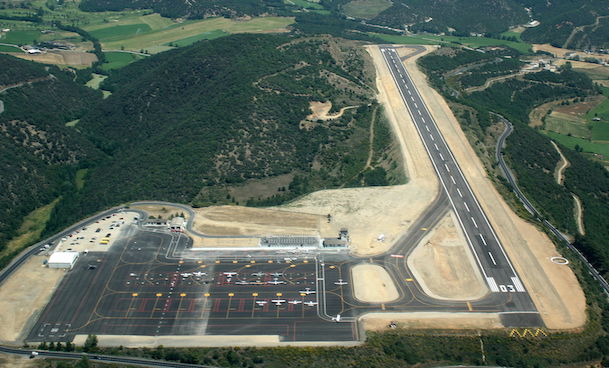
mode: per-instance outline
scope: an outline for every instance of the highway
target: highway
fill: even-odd
[[[499,138],[497,143],[495,155],[501,169],[516,195],[530,213],[556,236],[561,241],[570,249],[578,255],[590,273],[599,283],[605,294],[609,297],[609,284],[596,269],[592,266],[581,252],[554,226],[542,217],[539,212],[528,199],[520,189],[514,176],[504,160],[502,151],[507,137],[513,132],[513,125],[506,119],[499,115],[500,118],[505,125],[505,129]]]
[[[536,311],[533,304],[504,250],[502,245],[482,208],[464,176],[462,171],[414,84],[395,49],[390,46],[381,46],[380,50],[395,82],[429,156],[443,188],[449,198],[450,204],[456,215],[479,267],[492,293],[510,293],[518,311]]]

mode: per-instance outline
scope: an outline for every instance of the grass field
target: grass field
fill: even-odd
[[[88,171],[88,169],[80,169],[76,172],[75,179],[75,185],[78,191],[84,187],[85,182],[85,178]]]
[[[378,14],[392,6],[392,2],[388,0],[352,0],[352,1],[342,6],[342,11],[345,15],[357,18],[370,19],[376,17]]]
[[[587,121],[582,121],[561,113],[554,112],[545,118],[546,125],[546,129],[563,135],[569,135],[582,138],[591,138],[591,133]]]
[[[285,5],[286,4],[291,4],[299,6],[305,9],[311,9],[320,10],[324,9],[323,5],[319,4],[320,3],[304,0],[284,0]]]
[[[94,89],[99,89],[101,82],[107,78],[107,76],[99,74],[93,73],[92,76],[91,80],[89,80],[86,84],[87,87]]]
[[[153,29],[147,24],[143,23],[138,24],[120,25],[116,25],[91,31],[90,34],[98,39],[102,42],[107,42],[120,40],[131,37],[146,33]]]
[[[0,42],[4,43],[20,45],[32,44],[36,42],[42,35],[40,31],[34,30],[11,30],[11,31],[3,34],[0,38]]]
[[[203,40],[211,40],[228,35],[230,34],[221,30],[212,30],[214,31],[205,32],[201,34],[184,38],[164,45],[170,46],[179,47],[187,46],[198,41]]]
[[[605,97],[604,101],[592,109],[588,112],[587,117],[590,121],[595,117],[600,117],[604,122],[609,122],[609,88],[605,87],[602,87],[602,93]]]
[[[609,144],[609,122],[596,122],[592,124],[592,139],[596,141],[607,141],[607,144]]]
[[[146,50],[150,53],[157,53],[168,49],[168,44],[180,41],[185,42],[191,42],[183,40],[193,37],[200,36],[204,39],[209,32],[216,32],[221,31],[227,34],[236,33],[256,33],[278,31],[287,31],[286,27],[294,22],[294,19],[290,17],[257,17],[246,21],[221,18],[214,18],[202,20],[188,21],[161,29],[151,31],[147,33],[126,38],[118,41],[102,42],[104,48],[114,50],[123,48],[127,50]]]
[[[0,52],[23,52],[19,47],[13,46],[4,45],[0,45]]]
[[[106,58],[106,62],[101,66],[102,69],[108,71],[108,70],[117,69],[121,68],[131,63],[144,57],[139,55],[123,52],[103,52]]]
[[[408,36],[391,35],[369,32],[370,36],[378,38],[383,41],[399,44],[442,44],[449,45],[452,43],[456,42],[473,48],[487,46],[505,46],[513,48],[525,54],[531,52],[531,48],[529,44],[524,42],[518,42],[481,37],[468,37],[446,36],[424,35],[406,35]]]
[[[589,140],[575,137],[571,137],[553,132],[549,131],[543,131],[544,134],[565,146],[574,149],[576,145],[582,148],[584,152],[596,153],[604,156],[604,160],[609,160],[609,144],[604,143],[590,142]]]
[[[0,257],[2,257],[37,241],[45,227],[50,217],[52,210],[59,201],[59,197],[51,203],[33,211],[25,217],[21,226],[17,232],[17,236],[10,240],[5,248],[0,253]]]

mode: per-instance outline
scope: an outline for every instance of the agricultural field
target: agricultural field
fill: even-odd
[[[166,44],[164,44],[168,46],[179,47],[187,46],[195,42],[202,40],[210,40],[221,37],[229,35],[230,34],[226,32],[221,30],[212,30],[214,31],[205,32],[194,36],[188,37],[175,41]]]
[[[582,138],[572,137],[564,135],[549,131],[543,131],[547,136],[563,145],[572,149],[576,149],[576,146],[579,146],[584,152],[589,153],[595,153],[603,156],[602,158],[605,162],[609,162],[609,144],[605,143],[599,143]]]
[[[609,88],[605,87],[602,87],[602,92],[605,98],[602,103],[601,103],[589,111],[586,117],[591,120],[596,117],[601,119],[603,121],[609,123]]]
[[[474,48],[478,47],[493,46],[506,46],[515,49],[524,54],[531,53],[531,48],[530,44],[523,42],[518,42],[491,38],[483,37],[468,37],[446,36],[439,36],[428,34],[406,35],[392,35],[370,32],[368,33],[371,37],[375,37],[383,41],[398,44],[421,44],[425,45],[438,44],[449,44],[453,43],[460,44]]]
[[[7,45],[0,45],[0,52],[19,52],[19,53],[23,52],[21,49],[15,46]]]
[[[342,6],[342,11],[345,15],[357,18],[370,19],[375,18],[378,14],[392,6],[392,2],[388,0],[354,0]]]
[[[102,69],[107,71],[121,68],[131,63],[144,57],[144,56],[126,52],[103,52],[106,58],[106,62],[101,66]]]
[[[545,120],[545,129],[559,134],[583,138],[591,138],[591,133],[589,125],[585,120],[579,119],[575,119],[563,113],[553,111]]]

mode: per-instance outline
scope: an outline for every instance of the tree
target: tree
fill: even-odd
[[[83,349],[84,352],[92,352],[97,350],[98,339],[97,339],[96,335],[88,335],[88,336],[84,344]]]

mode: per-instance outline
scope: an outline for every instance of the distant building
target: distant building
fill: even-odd
[[[182,217],[177,216],[179,217],[174,217],[171,221],[169,225],[170,230],[173,232],[183,232],[184,230],[185,223],[185,219]]]
[[[79,256],[79,252],[69,251],[64,252],[54,252],[50,257],[48,261],[48,267],[51,268],[70,269],[73,267]]]
[[[260,241],[260,246],[263,247],[290,248],[316,248],[320,247],[320,240],[318,237],[310,236],[269,236],[263,237]]]

